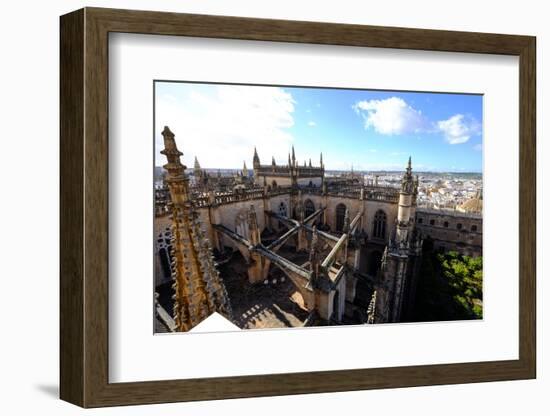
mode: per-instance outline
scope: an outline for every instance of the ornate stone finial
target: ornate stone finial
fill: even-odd
[[[292,145],[292,164],[295,165],[296,157],[295,159],[295,154],[294,145]]]
[[[309,166],[311,169],[312,166],[311,157],[309,160]]]
[[[323,155],[321,151],[320,156],[320,167],[323,168],[324,168],[323,161]]]
[[[242,175],[244,177],[248,177],[248,170],[246,164],[245,160],[244,162],[243,160],[243,164]]]
[[[166,156],[168,163],[162,167],[167,171],[165,178],[165,183],[170,187],[170,183],[176,181],[186,188],[184,194],[187,193],[187,183],[188,181],[186,175],[184,174],[186,166],[182,164],[180,158],[184,154],[179,151],[176,145],[174,133],[171,132],[168,126],[165,126],[161,134],[163,135],[164,143],[165,148],[160,153]]]
[[[315,278],[319,275],[321,260],[321,242],[318,235],[317,227],[314,224],[312,231],[312,236],[309,257],[312,273],[313,271],[313,278]]]
[[[412,172],[411,157],[409,157],[409,158],[405,174],[404,174],[401,185],[401,192],[410,194],[414,193],[414,182]]]
[[[272,166],[276,166],[276,162],[274,156],[272,156]]]
[[[170,130],[168,126],[165,126],[161,134],[163,135],[164,143],[165,147],[160,153],[166,156],[168,160],[168,163],[177,163],[181,164],[180,161],[180,157],[184,154],[178,150],[175,141],[175,136]]]
[[[349,210],[350,209],[346,208],[344,217],[343,226],[343,232],[345,233],[349,233],[350,229],[350,223]]]
[[[375,290],[371,298],[367,311],[367,324],[374,324],[376,319],[376,307],[377,291]]]
[[[288,154],[288,165],[290,169],[291,166],[291,162],[290,151]]]
[[[201,167],[197,158],[197,156],[195,156],[194,161],[194,170],[198,170],[197,171],[201,169]]]
[[[296,214],[299,221],[303,223],[305,216],[304,218],[305,213],[304,206],[302,200],[302,194],[301,190],[298,190],[298,193],[296,207]]]
[[[251,204],[248,213],[248,224],[250,237],[250,241],[253,246],[260,244],[260,238],[259,229],[258,225],[256,212],[253,204]]]

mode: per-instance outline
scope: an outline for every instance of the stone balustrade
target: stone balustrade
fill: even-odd
[[[237,188],[232,191],[203,191],[195,190],[192,194],[192,198],[194,203],[197,208],[228,204],[236,202],[272,197],[280,195],[290,194],[296,191],[291,187],[283,187],[267,188],[257,186],[250,188]],[[326,192],[326,196],[354,199],[361,199],[361,191],[363,188],[363,199],[368,200],[397,203],[399,199],[399,188],[376,186],[353,186],[339,187],[330,187]],[[323,190],[319,187],[304,187],[299,189],[303,195],[314,195],[323,196]],[[159,213],[166,211],[161,205],[165,205],[170,202],[166,200],[157,200],[157,210]]]

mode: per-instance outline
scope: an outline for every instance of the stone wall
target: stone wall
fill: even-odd
[[[322,183],[322,178],[320,177],[313,177],[309,178],[307,177],[298,177],[297,180],[298,185],[303,186],[311,186],[320,187]]]
[[[456,251],[464,255],[474,256],[478,256],[482,255],[482,218],[481,214],[469,214],[452,211],[443,211],[417,208],[415,218],[416,226],[424,237],[428,236],[434,241],[434,249],[438,251]]]
[[[264,183],[269,186],[274,187],[274,181],[276,184],[276,186],[291,186],[292,182],[290,176],[281,176],[273,175],[275,176],[267,175],[260,175],[256,180],[255,178],[255,182],[260,185],[264,185]]]

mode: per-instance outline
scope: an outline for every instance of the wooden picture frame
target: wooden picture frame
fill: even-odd
[[[91,8],[86,8],[62,16],[60,22],[61,106],[60,235],[60,395],[62,399],[83,407],[91,407],[311,393],[536,378],[535,273],[536,259],[536,156],[535,37],[476,33],[292,21]],[[108,36],[110,32],[287,42],[509,55],[518,56],[520,69],[519,114],[520,205],[519,216],[519,360],[514,360],[297,373],[126,383],[109,383],[108,374],[108,47]]]

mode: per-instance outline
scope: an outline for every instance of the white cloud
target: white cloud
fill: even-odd
[[[410,133],[416,133],[422,131],[426,122],[420,111],[415,109],[409,105],[402,99],[398,97],[393,97],[383,100],[377,100],[359,101],[352,108],[363,117],[365,129],[373,128],[377,132],[384,135],[396,135]]]
[[[254,145],[258,148],[259,155],[262,163],[269,163],[272,155],[278,160],[286,160],[288,150],[293,141],[293,136],[286,130],[294,125],[293,115],[295,102],[290,94],[278,87],[264,87],[217,85],[207,88],[194,86],[187,84],[175,84],[163,89],[169,93],[159,93],[156,102],[156,129],[155,142],[156,165],[166,164],[165,156],[158,154],[163,147],[161,131],[165,125],[169,126],[176,136],[177,145],[184,154],[183,163],[192,168],[195,155],[204,168],[240,168],[244,159],[251,168]]]
[[[480,133],[480,126],[478,122],[471,117],[467,117],[462,114],[456,114],[446,120],[438,121],[436,124],[438,128],[443,134],[446,141],[451,144],[459,144],[467,142],[470,138],[472,136]]]
[[[317,125],[316,122],[312,121],[309,121],[307,124],[309,125],[307,126],[314,127]]]

